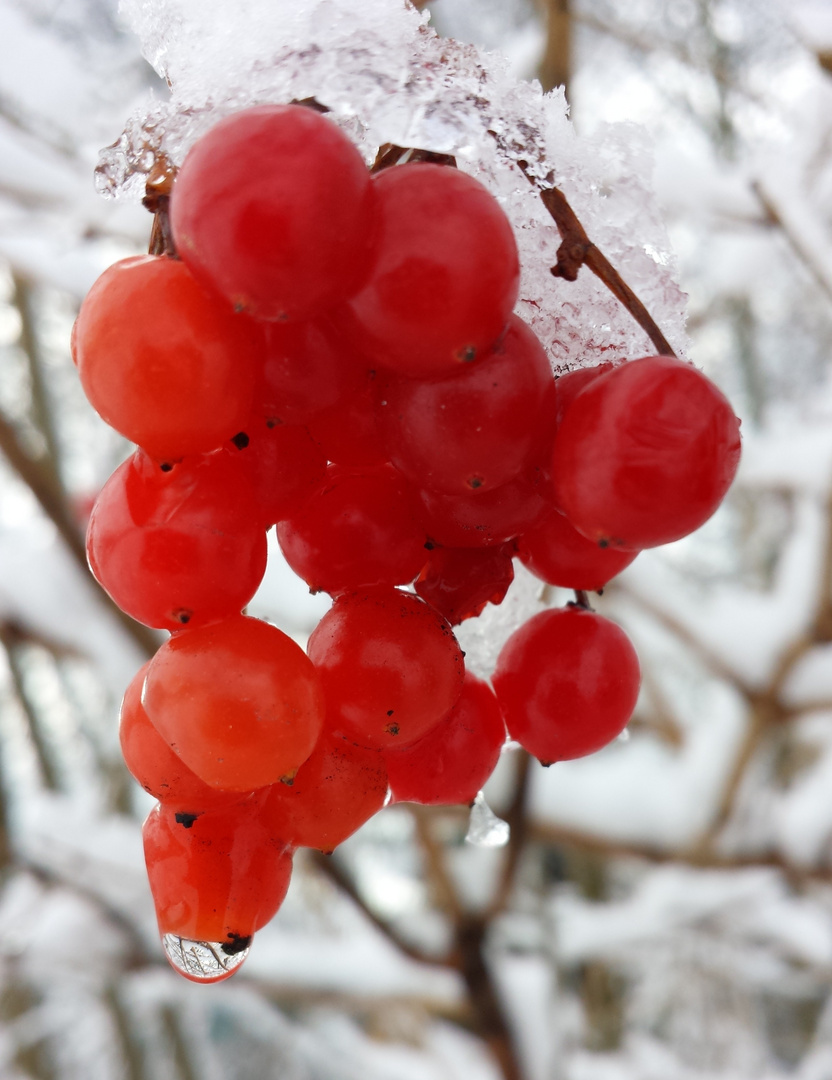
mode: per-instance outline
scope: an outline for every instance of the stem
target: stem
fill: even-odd
[[[571,281],[576,280],[581,266],[586,265],[617,298],[645,332],[660,355],[676,356],[674,351],[641,301],[609,261],[590,239],[562,191],[555,186],[540,189],[541,200],[558,227],[562,241],[557,253],[558,261],[551,271],[552,275]],[[520,167],[531,183],[538,187],[537,182],[528,172],[523,162],[519,162]]]

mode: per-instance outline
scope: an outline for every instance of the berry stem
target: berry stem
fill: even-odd
[[[586,232],[562,191],[555,186],[540,189],[540,197],[561,233],[562,241],[557,253],[558,261],[551,271],[554,276],[570,281],[575,281],[582,265],[586,265],[607,287],[632,316],[645,332],[660,355],[675,356],[676,354],[643,304],[606,257],[588,237]],[[527,170],[523,162],[519,162],[520,167],[531,183],[537,186],[537,181]]]

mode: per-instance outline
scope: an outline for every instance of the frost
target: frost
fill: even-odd
[[[556,370],[655,351],[633,319],[586,269],[574,283],[550,276],[560,235],[518,162],[540,183],[560,186],[590,235],[645,304],[675,348],[685,353],[684,296],[674,280],[674,263],[650,186],[651,152],[643,132],[632,125],[603,126],[590,140],[578,140],[570,123],[562,90],[544,95],[538,83],[517,82],[505,57],[437,36],[426,17],[398,0],[366,0],[360,5],[330,0],[245,0],[232,6],[215,0],[124,0],[123,9],[143,44],[145,55],[170,86],[170,101],[155,102],[131,118],[122,136],[103,152],[98,171],[98,188],[106,195],[141,196],[145,179],[161,154],[176,167],[194,141],[221,118],[248,105],[316,98],[359,147],[369,164],[384,143],[454,154],[460,168],[484,182],[499,199],[515,228],[524,269],[518,311],[544,342]]]

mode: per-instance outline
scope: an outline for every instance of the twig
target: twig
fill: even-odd
[[[84,577],[95,590],[101,602],[108,607],[140,648],[149,656],[154,654],[159,644],[153,632],[137,623],[118,608],[101,589],[94,585],[88,570],[84,542],[65,501],[47,470],[24,450],[12,424],[0,414],[0,450],[19,477],[32,491],[46,515],[52,521],[77,564],[82,568]]]
[[[325,855],[319,852],[310,852],[314,865],[354,902],[373,925],[401,952],[417,962],[441,966],[448,966],[449,960],[447,956],[433,956],[423,951],[400,936],[394,926],[371,908],[366,902],[350,877],[342,868],[333,856]]]
[[[522,750],[516,754],[516,766],[514,787],[511,802],[504,816],[510,827],[509,843],[506,848],[502,872],[492,900],[487,910],[488,919],[492,919],[504,911],[507,907],[516,878],[518,867],[527,842],[529,833],[528,804],[531,770],[531,759],[526,751]]]
[[[780,230],[794,252],[810,273],[828,299],[832,300],[832,281],[826,268],[817,258],[815,254],[783,216],[773,198],[768,194],[760,181],[756,180],[751,182],[751,187],[758,199],[765,213],[767,222]]]
[[[586,265],[624,306],[647,335],[659,354],[672,356],[676,354],[643,304],[606,257],[588,237],[583,227],[562,191],[555,186],[540,188],[539,183],[528,170],[525,163],[520,161],[520,168],[534,186],[538,187],[541,199],[556,224],[561,235],[562,241],[557,253],[558,262],[550,271],[555,276],[570,281],[576,280],[581,266]]]
[[[419,841],[425,858],[427,874],[433,887],[433,892],[440,905],[454,922],[458,923],[464,916],[463,905],[445,863],[443,848],[437,841],[432,828],[431,821],[435,816],[432,809],[415,804],[405,804],[414,821]]]

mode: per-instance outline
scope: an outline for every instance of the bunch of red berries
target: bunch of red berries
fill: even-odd
[[[479,182],[447,165],[411,161],[371,175],[355,147],[328,118],[305,106],[254,107],[223,120],[193,147],[176,179],[170,207],[171,253],[126,259],[107,270],[89,292],[75,327],[74,354],[87,396],[103,418],[140,447],[110,478],[93,509],[88,536],[89,561],[96,578],[125,612],[172,635],[134,679],[121,707],[121,739],[128,768],[159,803],[144,825],[146,859],[160,927],[173,964],[194,979],[225,977],[245,955],[253,933],[272,917],[286,894],[295,847],[331,850],[391,799],[432,803],[470,802],[493,770],[507,732],[544,763],[592,753],[621,732],[635,705],[640,675],[634,650],[619,627],[589,611],[582,594],[599,589],[643,549],[684,536],[712,515],[731,482],[739,456],[738,422],[723,395],[693,367],[670,357],[651,357],[554,378],[546,354],[530,328],[514,315],[520,267],[512,228],[497,201]],[[544,581],[578,591],[580,602],[534,617],[508,639],[490,685],[468,674],[451,627],[502,600],[512,580],[515,554]],[[285,558],[313,589],[327,591],[335,601],[310,638],[307,655],[276,627],[242,614],[265,572],[266,530],[275,524]]]

